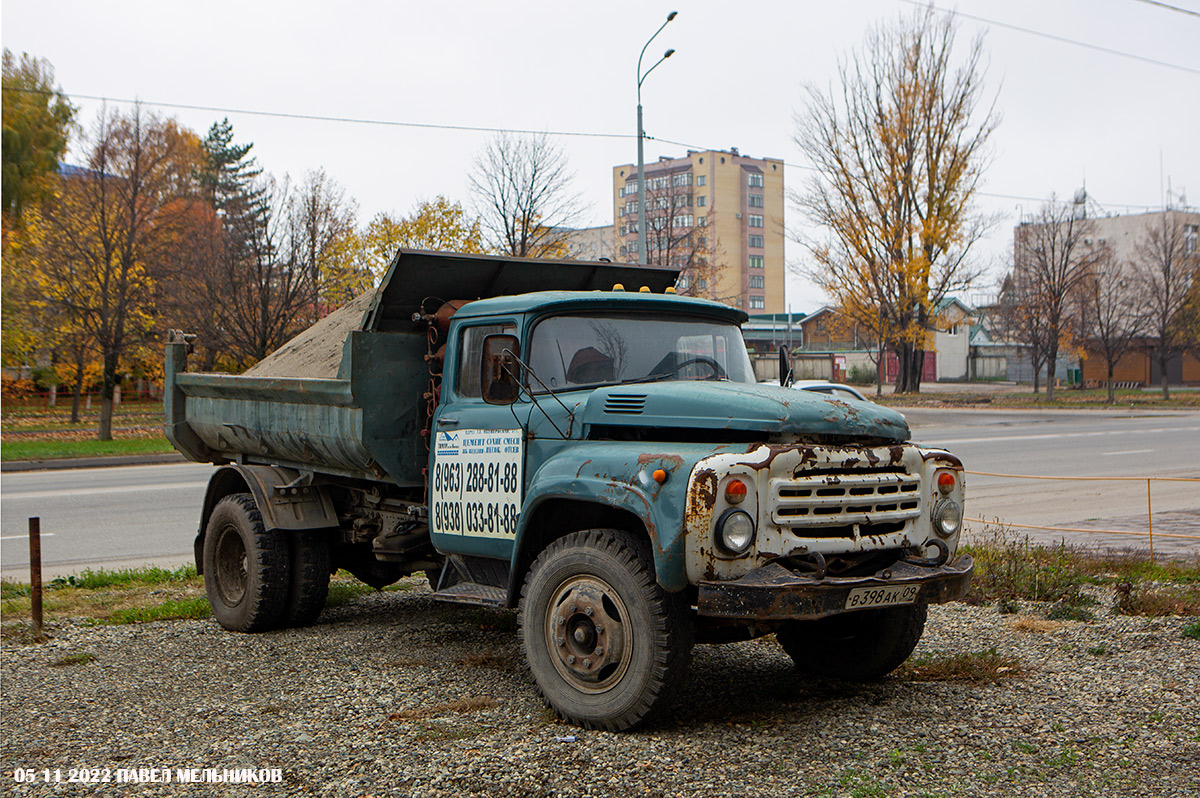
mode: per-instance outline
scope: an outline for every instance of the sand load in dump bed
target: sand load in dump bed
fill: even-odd
[[[429,319],[449,301],[456,305],[476,299],[549,290],[607,290],[619,283],[660,293],[675,282],[676,270],[620,265],[604,262],[547,261],[400,250],[377,289],[367,292],[300,334],[242,375],[187,373],[183,343],[167,345],[167,436],[181,452],[196,461],[273,464],[346,476],[388,480],[404,486],[423,485],[422,469],[428,458],[425,437],[435,378],[427,359],[443,344],[444,326],[434,335]]]

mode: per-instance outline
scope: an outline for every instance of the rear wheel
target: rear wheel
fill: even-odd
[[[927,614],[927,604],[922,603],[904,607],[853,612],[813,621],[792,621],[777,632],[778,641],[800,670],[850,681],[869,681],[881,678],[895,669],[909,657],[921,637]]]
[[[571,534],[550,544],[533,563],[522,592],[520,619],[522,641],[527,660],[543,698],[565,719],[586,727],[622,731],[649,720],[669,706],[686,672],[694,636],[686,596],[665,592],[655,580],[651,556],[645,540],[619,530],[589,530]]]
[[[302,531],[289,533],[290,565],[290,576],[289,591],[282,623],[284,627],[310,626],[321,613],[327,597],[331,573],[329,541],[324,533]]]
[[[289,592],[289,549],[283,532],[264,529],[260,513],[250,493],[237,493],[222,498],[213,510],[206,528],[203,552],[206,591],[214,618],[226,629],[245,632],[259,632],[277,627],[283,618]]]

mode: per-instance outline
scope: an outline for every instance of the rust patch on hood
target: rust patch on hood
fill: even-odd
[[[638,461],[639,465],[643,465],[653,462],[658,461],[671,464],[672,468],[677,468],[685,464],[681,456],[673,454],[651,454],[647,453],[638,455]]]

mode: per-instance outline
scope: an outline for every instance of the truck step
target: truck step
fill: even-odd
[[[446,602],[490,606],[504,606],[507,597],[505,590],[498,587],[470,582],[460,582],[446,588],[433,593],[433,597],[437,600]]]

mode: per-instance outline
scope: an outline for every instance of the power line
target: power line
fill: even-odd
[[[1200,17],[1200,12],[1195,11],[1188,9],[1182,8],[1165,3],[1158,0],[1136,0],[1136,2],[1141,2],[1146,4],[1160,7],[1169,10],[1188,15]]]
[[[139,104],[163,108],[202,111],[225,114],[238,114],[273,118],[411,128],[473,132],[510,133],[575,137],[626,139],[636,138],[635,134],[571,131],[541,130],[427,123],[347,117],[234,108],[99,96],[78,93],[56,92],[44,90],[4,87],[3,91],[13,91],[49,95],[62,95],[70,98],[129,104]]]
[[[990,19],[955,10],[946,9],[917,0],[898,0],[901,2],[921,8],[930,8],[945,14],[950,14],[1012,30],[1113,55],[1124,57],[1155,65],[1200,75],[1200,69],[1172,63],[1072,39],[1065,37]]]
[[[228,114],[244,114],[264,117],[410,128],[450,130],[472,132],[493,132],[580,137],[624,139],[636,138],[635,134],[543,130],[406,122],[283,112],[263,111],[144,100],[133,100],[92,95],[10,87],[4,87],[2,91],[8,91],[47,95],[60,95],[72,98],[145,105],[166,108],[204,111]],[[724,150],[645,134],[646,139],[691,150],[719,152]],[[1042,202],[1047,198],[982,192],[975,192],[980,196],[1002,199]],[[816,171],[815,167],[783,161],[785,167],[809,172]],[[1152,209],[1158,206],[1123,203],[1116,203],[1122,207]]]

